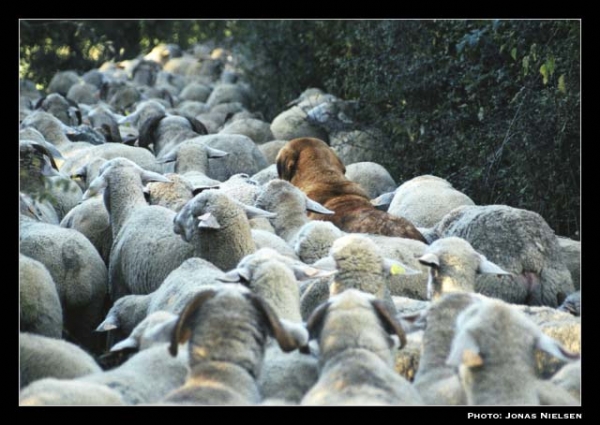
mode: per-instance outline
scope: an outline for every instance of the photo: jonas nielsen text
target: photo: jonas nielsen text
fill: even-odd
[[[467,419],[582,419],[582,413],[547,413],[543,412],[537,413],[511,413],[509,412],[504,414],[500,413],[475,413],[469,412],[467,415]]]

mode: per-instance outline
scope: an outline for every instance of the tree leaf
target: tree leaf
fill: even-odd
[[[566,94],[565,75],[564,77],[564,74],[560,76],[558,80],[558,90],[564,94]]]
[[[512,58],[514,59],[512,60],[516,60],[517,50],[517,49],[518,48],[514,47],[512,48],[510,53]]]
[[[548,82],[549,73],[545,62],[544,64],[542,64],[540,68],[540,72],[543,77],[543,83],[545,86]]]

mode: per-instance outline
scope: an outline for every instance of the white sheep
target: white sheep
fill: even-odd
[[[468,405],[502,405],[577,404],[576,400],[558,386],[548,389],[548,382],[538,380],[535,373],[535,350],[539,349],[568,362],[579,358],[578,354],[571,353],[555,340],[546,335],[526,316],[511,305],[496,299],[487,299],[472,305],[461,312],[456,321],[456,332],[446,364],[457,368],[467,397]]]
[[[280,321],[271,307],[260,297],[252,293],[249,289],[237,284],[229,284],[216,289],[210,289],[200,292],[185,308],[181,313],[173,334],[170,350],[173,355],[177,354],[179,344],[189,340],[190,375],[184,385],[161,400],[166,403],[210,405],[238,405],[257,404],[262,400],[256,380],[260,373],[268,336],[273,336],[284,351],[289,352],[306,345],[308,337],[305,332],[301,334],[289,332],[287,324]]]
[[[58,72],[54,74],[48,86],[47,91],[49,93],[59,93],[65,96],[68,92],[71,87],[72,86],[80,81],[80,78],[76,72],[71,70]]]
[[[490,260],[512,275],[506,276],[478,275],[476,282],[476,289],[487,296],[497,297],[513,303],[557,307],[564,297],[575,291],[571,276],[563,261],[556,235],[541,216],[534,212],[502,205],[488,205],[486,206],[462,206],[451,211],[435,227],[435,231],[439,237],[457,236],[466,239],[476,251],[484,255]]]
[[[193,255],[193,247],[185,242],[173,232],[173,220],[176,212],[157,205],[148,205],[143,194],[143,183],[150,181],[169,181],[162,175],[142,169],[134,163],[124,158],[116,158],[106,162],[101,168],[100,174],[90,185],[83,197],[84,200],[104,190],[104,199],[110,218],[113,241],[109,262],[109,294],[113,302],[125,294],[146,294],[156,289],[168,274],[185,260]]]
[[[275,139],[272,132],[271,132],[269,123],[267,123],[258,119],[250,118],[245,118],[228,122],[218,134],[239,134],[244,135],[252,139],[255,144],[260,145]]]
[[[173,228],[176,234],[180,235],[183,240],[190,243],[194,247],[196,256],[206,259],[224,271],[232,270],[244,256],[254,252],[256,248],[252,235],[248,219],[257,216],[270,217],[271,213],[236,202],[227,195],[216,190],[206,190],[197,195],[184,206],[175,217]]]
[[[20,387],[24,388],[34,381],[45,378],[70,379],[75,378],[89,374],[101,372],[101,369],[92,356],[76,345],[64,340],[29,333],[21,332],[19,336],[19,359]]]
[[[247,256],[238,264],[237,268],[227,273],[226,281],[240,282],[250,288],[253,292],[261,297],[270,305],[281,320],[301,326],[302,322],[300,311],[300,298],[297,280],[329,275],[332,273],[315,269],[300,262],[287,259],[273,249],[265,248]],[[258,382],[263,398],[278,398],[290,402],[298,403],[311,386],[316,382],[318,374],[316,357],[298,352],[284,353],[273,339],[267,344],[263,366]]]
[[[63,321],[63,313],[55,282],[46,267],[42,263],[19,253],[19,306],[20,314],[19,327],[21,332],[29,332],[50,337],[58,338],[62,337]]]
[[[446,364],[454,336],[454,326],[458,315],[466,308],[474,303],[479,302],[482,298],[469,293],[451,293],[443,296],[433,303],[419,315],[419,320],[425,321],[425,328],[422,339],[422,346],[419,364],[413,383],[426,404],[445,405],[462,405],[467,404],[466,394],[454,367]]]
[[[76,230],[62,228],[57,225],[41,223],[21,215],[20,220],[20,252],[42,263],[49,271],[56,285],[63,312],[63,319],[65,328],[70,336],[87,348],[93,350],[99,350],[100,338],[92,334],[93,329],[100,323],[103,312],[103,307],[107,291],[107,269],[101,257],[89,240]]]
[[[431,175],[421,175],[405,182],[392,192],[381,196],[374,204],[390,204],[386,211],[393,215],[404,217],[418,227],[430,228],[434,226],[448,213],[456,207],[475,204],[468,196],[457,190],[447,180]]]
[[[313,137],[327,142],[329,139],[327,132],[320,127],[310,122],[306,112],[298,106],[292,106],[291,108],[279,114],[272,120],[270,128],[275,140],[290,140],[302,137]]]
[[[49,405],[68,406],[73,405],[90,406],[97,405],[101,406],[114,405],[125,405],[123,398],[118,392],[104,385],[82,381],[74,380],[66,380],[51,378],[46,378],[34,382],[22,390],[19,395],[19,406],[44,406]]]
[[[299,189],[287,181],[279,179],[275,179],[265,184],[254,202],[254,206],[276,214],[274,217],[269,219],[274,229],[276,234],[289,243],[291,242],[304,225],[311,221],[307,218],[307,211],[323,214],[333,214],[334,212],[327,209],[320,204],[310,199]]]
[[[201,142],[206,146],[229,153],[226,157],[222,158],[209,159],[209,166],[206,174],[211,178],[223,182],[235,174],[244,173],[250,175],[254,174],[268,166],[267,160],[254,142],[248,136],[228,134],[212,134],[204,136],[200,136],[193,139]]]
[[[373,296],[354,289],[349,289],[331,298],[326,303],[317,308],[308,320],[307,326],[311,339],[317,339],[319,343],[319,361],[320,369],[319,380],[302,399],[301,405],[418,405],[423,404],[421,397],[408,381],[395,372],[393,350],[398,346],[390,335],[396,335],[400,341],[400,348],[406,344],[406,336],[401,326],[382,301]]]
[[[550,380],[554,384],[568,391],[576,400],[581,401],[581,360],[579,360],[574,362],[568,363],[561,368]]]
[[[206,260],[197,257],[193,257],[188,259],[170,273],[156,290],[148,294],[142,295],[127,295],[119,298],[109,310],[104,321],[98,326],[97,331],[119,330],[119,335],[128,335],[132,333],[135,326],[141,323],[146,316],[158,311],[165,311],[178,314],[195,294],[209,285],[219,284],[219,279],[225,276],[224,272]]]
[[[564,263],[570,271],[574,286],[576,290],[580,290],[581,260],[581,242],[573,240],[569,238],[557,236],[557,238],[562,254]]]
[[[226,103],[238,102],[248,107],[250,100],[249,94],[246,87],[240,84],[221,83],[215,85],[206,102],[211,107]]]
[[[366,191],[370,198],[376,198],[381,195],[395,190],[396,184],[394,180],[387,170],[380,164],[373,162],[358,162],[347,165],[345,175],[349,180],[359,184]]]
[[[252,180],[256,181],[258,184],[263,185],[274,179],[279,179],[276,164],[272,162],[272,164],[251,176]]]
[[[457,237],[446,237],[437,240],[426,248],[423,255],[419,258],[419,262],[429,268],[429,278],[427,284],[427,299],[437,300],[442,294],[454,292],[479,292],[486,293],[485,288],[476,286],[476,275],[481,274],[488,274],[506,276],[510,274],[480,254],[464,239]],[[506,286],[500,296],[509,299],[511,287]]]

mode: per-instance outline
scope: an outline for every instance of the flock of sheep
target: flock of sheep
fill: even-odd
[[[28,80],[20,81],[20,405],[502,405],[580,405],[580,242],[558,237],[539,214],[505,205],[478,205],[442,178],[424,174],[398,185],[384,167],[371,161],[371,149],[378,149],[376,130],[350,128],[353,104],[317,89],[307,89],[270,123],[252,109],[253,92],[229,51],[200,44],[185,52],[175,45],[160,45],[144,57],[105,65],[80,75],[72,71],[58,72],[43,94]]]

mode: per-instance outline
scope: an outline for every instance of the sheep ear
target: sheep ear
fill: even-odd
[[[198,120],[192,117],[187,116],[184,118],[186,118],[192,127],[193,131],[199,134],[200,135],[207,135],[208,131],[204,124]]]
[[[127,349],[139,349],[139,345],[138,341],[134,338],[133,337],[129,337],[125,339],[116,344],[111,347],[110,352],[115,352]]]
[[[208,158],[220,158],[229,155],[229,153],[224,151],[206,146],[206,148],[205,146],[207,152]]]
[[[155,140],[155,132],[160,122],[166,115],[162,112],[160,115],[154,116],[147,119],[143,122],[139,130],[138,146],[146,148],[151,144],[154,144]]]
[[[111,330],[118,329],[120,326],[120,321],[117,315],[115,314],[109,314],[105,319],[95,330],[97,332],[105,332]]]
[[[295,277],[298,281],[303,281],[308,279],[329,277],[335,275],[337,272],[337,270],[325,270],[317,268],[301,263],[294,263],[292,266],[292,270],[294,271]]]
[[[239,204],[243,209],[245,211],[246,215],[249,220],[255,218],[259,217],[270,218],[276,217],[276,214],[271,212],[266,211],[259,208],[243,204],[238,202],[238,206]]]
[[[445,364],[456,367],[463,365],[470,367],[474,367],[483,365],[483,360],[479,353],[479,349],[478,345],[470,333],[465,331],[457,333],[452,343],[451,349]]]
[[[252,292],[245,295],[252,303],[255,307],[263,316],[268,328],[273,336],[277,341],[282,351],[289,352],[301,347],[305,347],[308,342],[308,336],[305,331],[303,335],[295,326],[293,329],[288,329],[290,322],[287,322],[287,327],[279,320],[274,310],[270,307],[266,301]]]
[[[312,312],[307,321],[306,326],[307,330],[309,334],[309,339],[318,339],[321,333],[325,318],[326,318],[330,304],[331,304],[329,300],[320,305]]]
[[[49,144],[47,146],[36,143],[32,143],[31,146],[36,150],[49,158],[51,164],[54,169],[59,170],[54,160],[54,156],[60,159],[64,159],[58,150]]]
[[[201,228],[219,229],[221,228],[220,224],[214,216],[209,212],[197,217],[198,221],[199,219],[198,227]]]
[[[101,174],[94,179],[90,184],[87,189],[82,196],[81,201],[84,201],[95,196],[103,191],[107,186],[107,181],[105,177]]]
[[[577,360],[581,357],[579,353],[572,352],[568,350],[560,343],[554,339],[540,331],[540,334],[537,339],[536,343],[536,347],[541,350],[546,352],[551,355],[561,360],[566,361],[572,361]]]
[[[478,273],[483,274],[509,275],[513,274],[504,270],[494,263],[486,259],[487,258],[479,253],[480,261],[478,269]]]
[[[239,267],[226,273],[222,277],[218,277],[217,280],[226,283],[243,283],[243,281],[249,282],[251,274],[250,270],[246,267]]]
[[[414,275],[421,274],[421,271],[413,269],[394,259],[384,258],[383,261],[383,270],[388,276],[403,275]]]
[[[147,184],[149,182],[161,182],[170,183],[173,182],[166,177],[158,173],[146,170],[142,170],[140,174],[143,184]]]
[[[432,253],[427,253],[417,259],[422,264],[426,266],[434,268],[438,268],[439,266],[439,257],[436,255]]]
[[[277,171],[279,178],[284,180],[291,181],[294,176],[296,172],[297,164],[299,157],[299,151],[291,151],[286,144],[279,152],[276,158]]]
[[[177,150],[176,148],[171,150],[171,151],[164,155],[159,159],[158,158],[156,162],[160,164],[171,162],[173,162],[177,160]]]
[[[216,291],[211,289],[212,290],[206,290],[199,293],[185,306],[178,318],[171,335],[171,339],[169,349],[170,354],[174,357],[177,357],[178,345],[184,343],[190,339],[192,331],[191,326],[191,322],[196,313],[204,303],[216,295]]]
[[[403,348],[406,344],[407,341],[405,332],[402,326],[393,313],[389,309],[382,300],[376,299],[370,300],[375,312],[382,323],[385,329],[388,333],[398,335],[400,342],[399,348]]]
[[[392,201],[395,194],[395,190],[391,192],[385,193],[370,201],[370,203],[374,206],[379,209],[386,210],[388,209]]]
[[[166,342],[170,341],[170,337],[173,333],[177,324],[178,320],[178,316],[173,314],[173,317],[148,329],[144,333],[144,337],[151,340],[155,342]]]
[[[334,215],[336,211],[329,210],[319,203],[309,198],[305,194],[306,202],[306,209],[307,211],[317,213],[329,215]]]

